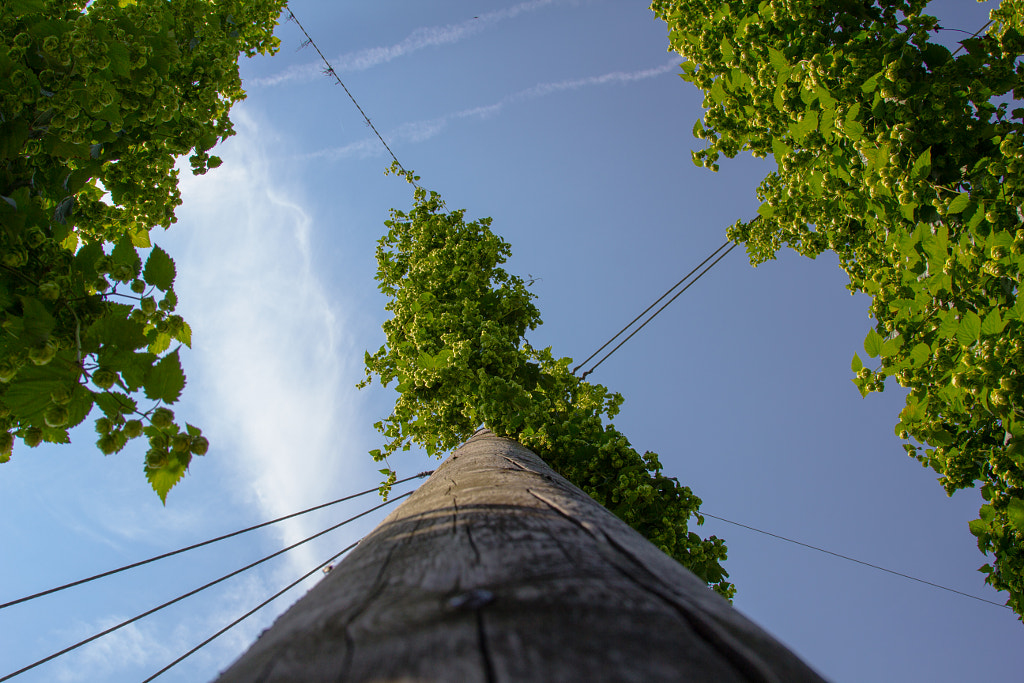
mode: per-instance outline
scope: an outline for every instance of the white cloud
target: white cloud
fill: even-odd
[[[677,55],[662,66],[628,72],[624,71],[615,71],[591,77],[538,84],[507,96],[496,102],[488,105],[473,107],[432,119],[402,124],[384,136],[390,145],[423,142],[441,133],[452,121],[471,118],[485,119],[500,114],[507,105],[543,97],[556,93],[575,90],[588,87],[624,84],[652,78],[678,71],[679,59]],[[303,156],[304,159],[321,158],[332,159],[355,158],[359,159],[383,155],[387,153],[375,137],[360,140],[342,146],[323,149]]]
[[[167,637],[155,637],[151,627],[135,622],[88,644],[61,659],[53,673],[55,680],[67,683],[90,680],[109,680],[115,672],[130,667],[143,667],[160,668],[180,654]],[[64,630],[63,636],[70,640],[80,640],[111,627],[123,621],[125,617],[109,616],[91,623],[80,622],[73,628]]]
[[[360,417],[349,362],[362,359],[345,332],[345,319],[314,268],[315,235],[302,193],[281,183],[287,172],[271,159],[276,133],[237,107],[232,113],[238,134],[217,150],[225,164],[198,179],[183,171],[180,184],[184,201],[174,231],[153,236],[174,255],[178,271],[176,286],[181,311],[192,327],[194,348],[184,356],[190,383],[178,408],[181,417],[199,424],[212,441],[209,455],[193,464],[198,478],[227,470],[225,481],[202,483],[224,499],[254,506],[259,521],[282,516],[347,493],[364,482],[354,474],[370,461],[357,437]],[[61,681],[118,680],[130,669],[157,671],[321,562],[349,541],[334,534],[289,552],[257,570],[245,572],[211,591],[187,600],[182,609],[154,615],[107,635],[58,660],[47,675]],[[114,545],[153,535],[155,530],[202,532],[204,511],[152,505],[140,521],[116,514],[120,503],[115,495],[85,517],[106,522],[96,535]],[[228,666],[303,589],[299,587],[194,654],[184,666],[207,672]],[[300,541],[355,510],[298,518],[271,527],[283,546]],[[58,641],[75,642],[122,621],[126,614],[107,615],[90,621],[78,620],[58,632]],[[222,566],[225,573],[245,563],[229,551]],[[378,502],[371,497],[358,502],[358,511]],[[181,593],[195,587],[182,584]]]
[[[232,580],[211,600],[203,594],[190,598],[185,609],[173,607],[173,615],[165,618],[159,613],[120,628],[69,653],[53,664],[49,676],[62,683],[77,683],[81,681],[122,680],[128,671],[138,670],[146,675],[154,674],[219,631],[267,597],[273,590],[258,574],[246,573]],[[281,603],[276,609],[257,614],[221,635],[175,666],[178,680],[186,680],[189,671],[207,672],[225,668],[243,651],[286,605]],[[113,614],[91,621],[78,620],[55,632],[61,642],[77,642],[119,624],[129,617],[124,614]]]
[[[483,14],[459,23],[441,26],[421,27],[414,30],[403,40],[392,45],[369,48],[343,54],[330,60],[336,72],[349,72],[365,70],[426,48],[455,43],[480,32],[504,20],[514,18],[523,13],[536,10],[553,3],[556,0],[530,0],[507,8]],[[313,80],[320,76],[324,67],[320,60],[305,64],[296,65],[271,76],[246,80],[246,87],[274,86],[292,82]]]
[[[539,84],[529,89],[520,92],[510,97],[510,101],[516,101],[541,97],[552,93],[579,89],[585,87],[614,84],[623,84],[656,77],[678,70],[679,62],[679,56],[674,56],[665,65],[630,72],[616,71],[592,77],[548,83]]]
[[[352,382],[343,380],[348,361],[358,355],[344,331],[344,319],[313,268],[311,224],[301,193],[282,185],[266,150],[274,141],[273,131],[256,123],[241,107],[232,112],[239,133],[219,150],[225,165],[199,179],[182,176],[183,203],[176,232],[191,235],[183,251],[179,246],[177,290],[192,328],[195,347],[191,355],[199,370],[189,388],[213,445],[209,457],[229,459],[238,479],[224,486],[241,494],[242,499],[258,506],[263,519],[281,516],[337,496],[341,472],[353,464],[339,454],[361,459],[363,450],[348,443],[345,435],[355,433],[351,392],[343,392]],[[288,545],[315,532],[303,517],[274,526]],[[307,570],[322,560],[305,546],[287,554],[293,570]]]

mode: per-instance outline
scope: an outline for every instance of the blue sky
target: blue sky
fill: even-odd
[[[363,352],[381,345],[384,300],[374,287],[374,247],[390,208],[410,205],[409,185],[382,175],[389,160],[341,89],[327,80],[294,24],[283,24],[281,54],[243,63],[249,98],[234,111],[238,134],[218,148],[225,165],[201,178],[184,177],[179,223],[154,239],[177,259],[180,306],[193,328],[194,348],[183,356],[190,383],[176,413],[203,427],[213,444],[162,506],[143,478],[141,446],[104,458],[88,426],[74,433],[71,447],[18,450],[0,477],[1,602],[374,486],[380,478],[366,452],[379,445],[371,424],[388,413],[392,395],[378,387],[358,392]],[[611,0],[536,0],[334,3],[294,0],[292,6],[405,166],[469,217],[489,216],[515,252],[508,269],[532,277],[545,323],[529,340],[581,360],[725,240],[725,226],[756,214],[755,184],[774,163],[741,156],[714,174],[690,163],[691,127],[701,113],[699,93],[676,76],[679,59],[666,52],[665,29],[643,5]],[[862,400],[850,380],[849,361],[869,328],[866,298],[850,296],[834,259],[806,260],[789,253],[753,270],[737,249],[591,376],[627,398],[616,424],[639,449],[658,451],[668,473],[694,489],[708,512],[999,602],[976,570],[984,562],[966,526],[980,503],[975,490],[947,498],[931,472],[905,456],[892,429],[903,400],[897,387]],[[702,531],[727,539],[728,569],[739,590],[734,604],[834,681],[1015,679],[1024,666],[1020,625],[1011,612],[708,519]],[[372,497],[0,612],[0,676],[374,505]],[[383,511],[15,679],[27,681],[130,681],[146,677],[373,527]],[[161,677],[161,681],[209,680],[298,596],[297,590]],[[993,4],[948,0],[929,6],[948,28],[977,30]],[[433,467],[423,454],[410,453],[393,462],[402,476]]]

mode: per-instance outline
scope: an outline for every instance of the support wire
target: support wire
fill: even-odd
[[[7,675],[0,677],[0,682],[5,681],[58,657],[143,618],[241,573],[295,548],[396,501],[411,495],[415,491],[409,491],[328,528],[303,540],[286,547],[252,563],[219,578],[105,630]]]
[[[226,632],[308,578],[322,568],[328,565],[336,559],[356,546],[361,541],[357,541],[342,550],[278,592],[226,626],[143,681],[145,683],[152,681]]]
[[[581,375],[579,379],[584,379],[649,323],[677,298],[694,284],[738,245],[732,244],[707,267],[663,305],[638,327],[600,359],[595,365]]]
[[[1009,605],[1003,604],[925,580],[860,560],[776,534],[701,511],[696,514],[717,520],[798,545],[842,559],[859,564],[917,582],[983,602],[1008,609],[1012,609]]]
[[[0,604],[0,610],[15,605],[112,575],[211,544],[311,512],[372,493],[377,492],[380,488],[373,488],[309,508],[243,529],[140,561],[43,591],[7,602]],[[433,471],[427,471],[396,481],[395,485],[419,478],[429,476]]]

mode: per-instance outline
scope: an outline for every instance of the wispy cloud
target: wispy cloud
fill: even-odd
[[[190,382],[180,410],[199,423],[212,442],[210,453],[196,465],[197,477],[227,472],[225,479],[209,487],[227,499],[251,505],[262,522],[376,483],[376,479],[363,481],[368,457],[358,439],[359,406],[355,402],[350,359],[359,358],[345,330],[345,317],[315,269],[313,225],[301,191],[281,185],[277,165],[270,157],[276,134],[237,107],[232,113],[238,134],[217,151],[226,162],[200,179],[183,171],[180,184],[184,201],[175,230],[154,237],[176,257],[179,308],[192,327],[194,347],[185,357]],[[270,565],[231,579],[211,595],[188,600],[189,608],[168,618],[162,612],[91,643],[61,661],[52,672],[56,681],[121,680],[126,671],[159,669],[325,559],[367,529],[344,531],[350,538],[326,537],[292,551]],[[186,666],[201,672],[200,679],[229,664],[295,596],[292,592],[196,654]],[[195,527],[197,513],[162,509],[170,518],[105,528],[116,544],[162,528]],[[330,523],[307,516],[274,526],[282,546],[307,538]],[[61,639],[72,641],[105,629],[125,617],[112,614],[68,625]],[[227,572],[241,563],[228,559],[222,571]],[[190,680],[187,672],[175,680]]]
[[[348,363],[358,355],[346,333],[343,314],[332,300],[314,267],[311,220],[300,192],[278,185],[266,149],[275,132],[257,124],[241,107],[233,112],[239,134],[223,147],[224,166],[199,179],[182,177],[183,202],[178,230],[193,234],[180,261],[179,297],[190,309],[184,312],[192,327],[200,386],[190,386],[192,396],[200,396],[200,410],[217,457],[230,459],[237,478],[236,493],[259,509],[263,519],[281,516],[336,496],[345,471],[357,467],[353,460],[367,457],[348,436],[358,432],[352,394]],[[284,542],[292,543],[312,534],[311,523],[301,517],[278,526]],[[319,553],[305,546],[289,554],[293,569],[305,571],[321,561]]]
[[[160,639],[151,633],[152,627],[137,623],[133,623],[70,654],[55,667],[53,674],[55,680],[65,683],[90,680],[109,680],[115,673],[123,671],[127,668],[159,668],[156,664],[169,662],[177,656],[177,649],[166,635]],[[83,622],[63,631],[68,640],[79,640],[111,627],[122,621],[124,617],[111,616],[89,623]]]
[[[361,71],[393,60],[426,48],[455,43],[485,30],[500,22],[554,3],[557,0],[530,0],[507,8],[486,13],[456,24],[417,28],[403,40],[395,44],[364,49],[343,54],[330,60],[336,71],[341,72]],[[306,64],[296,65],[273,75],[247,80],[247,87],[263,87],[280,85],[291,82],[313,80],[322,74],[323,62],[315,61]]]
[[[250,573],[240,577],[218,593],[214,601],[195,598],[187,610],[177,610],[173,616],[159,620],[157,616],[129,624],[62,657],[48,672],[49,679],[65,683],[77,683],[81,681],[124,680],[154,673],[172,662],[245,612],[272,590],[259,575]],[[273,618],[273,614],[260,614],[230,630],[175,668],[175,674],[167,676],[176,680],[194,680],[207,677],[209,672],[225,668],[257,635]],[[61,642],[76,642],[121,623],[128,617],[124,614],[111,614],[91,621],[76,620],[55,632]]]
[[[485,119],[499,114],[509,105],[550,95],[556,93],[590,87],[625,84],[657,77],[678,71],[679,57],[674,57],[664,65],[635,71],[615,71],[591,77],[538,84],[505,97],[495,103],[470,108],[431,119],[401,124],[384,136],[390,144],[416,143],[425,141],[438,135],[453,121],[473,118]],[[387,154],[376,138],[368,137],[342,146],[323,149],[303,156],[302,158],[324,158],[336,160],[347,158],[368,158]]]

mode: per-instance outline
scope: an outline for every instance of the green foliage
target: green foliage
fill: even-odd
[[[549,349],[534,349],[525,340],[525,334],[542,323],[523,280],[500,267],[510,255],[510,246],[490,230],[491,218],[466,223],[462,211],[446,212],[438,194],[416,187],[414,206],[409,213],[393,210],[377,249],[379,290],[390,298],[386,307],[393,315],[384,325],[387,343],[374,354],[366,353],[366,386],[375,374],[384,386],[396,381],[398,394],[392,414],[374,426],[387,438],[384,448],[370,453],[379,462],[415,443],[434,456],[455,448],[484,423],[497,435],[515,439],[545,459],[553,468],[697,574],[728,599],[735,591],[720,563],[727,556],[724,542],[713,536],[706,540],[687,529],[692,514],[700,525],[699,499],[674,479],[663,475],[656,453],[639,454],[622,434],[602,420],[616,415],[623,398],[602,386],[581,381],[569,372],[570,358],[555,359]],[[382,491],[385,495],[396,474],[388,466]],[[403,173],[411,183],[416,177]]]
[[[86,419],[94,405],[103,412],[96,422],[98,448],[107,455],[122,450],[130,439],[147,436],[146,476],[162,499],[183,474],[193,454],[205,454],[208,443],[194,427],[183,430],[159,406],[176,402],[186,381],[172,343],[191,344],[190,326],[175,313],[174,262],[164,250],[154,246],[144,260],[140,250],[151,247],[150,228],[171,226],[179,197],[175,159],[189,153],[194,174],[220,164],[207,151],[232,133],[229,107],[244,96],[237,68],[238,55],[273,52],[278,44],[272,34],[283,0],[97,0],[86,7],[84,0],[20,0],[0,4],[0,461],[9,460],[17,438],[30,448],[42,442],[68,443],[68,430]],[[136,402],[139,391],[156,404],[144,409]]]
[[[1023,95],[1024,3],[1006,0],[992,14],[994,22],[988,34],[963,40],[958,55],[929,40],[937,19],[921,13],[928,0],[835,0],[655,0],[651,9],[668,24],[671,48],[685,57],[682,77],[705,91],[705,115],[695,131],[708,145],[693,155],[697,164],[716,169],[719,156],[732,157],[745,149],[759,157],[773,154],[778,166],[758,187],[761,220],[732,227],[729,238],[745,244],[754,265],[772,258],[784,244],[811,258],[833,250],[850,279],[849,290],[871,294],[875,326],[863,343],[868,356],[880,359],[876,370],[854,357],[855,382],[862,394],[883,390],[888,375],[910,390],[896,430],[909,454],[938,473],[947,492],[980,484],[987,503],[970,527],[982,552],[993,553],[996,561],[982,568],[990,585],[1010,593],[1008,604],[1024,615],[1024,533],[1020,525],[1024,493],[1024,302],[1018,294],[1024,258],[1024,108],[1011,108]]]

